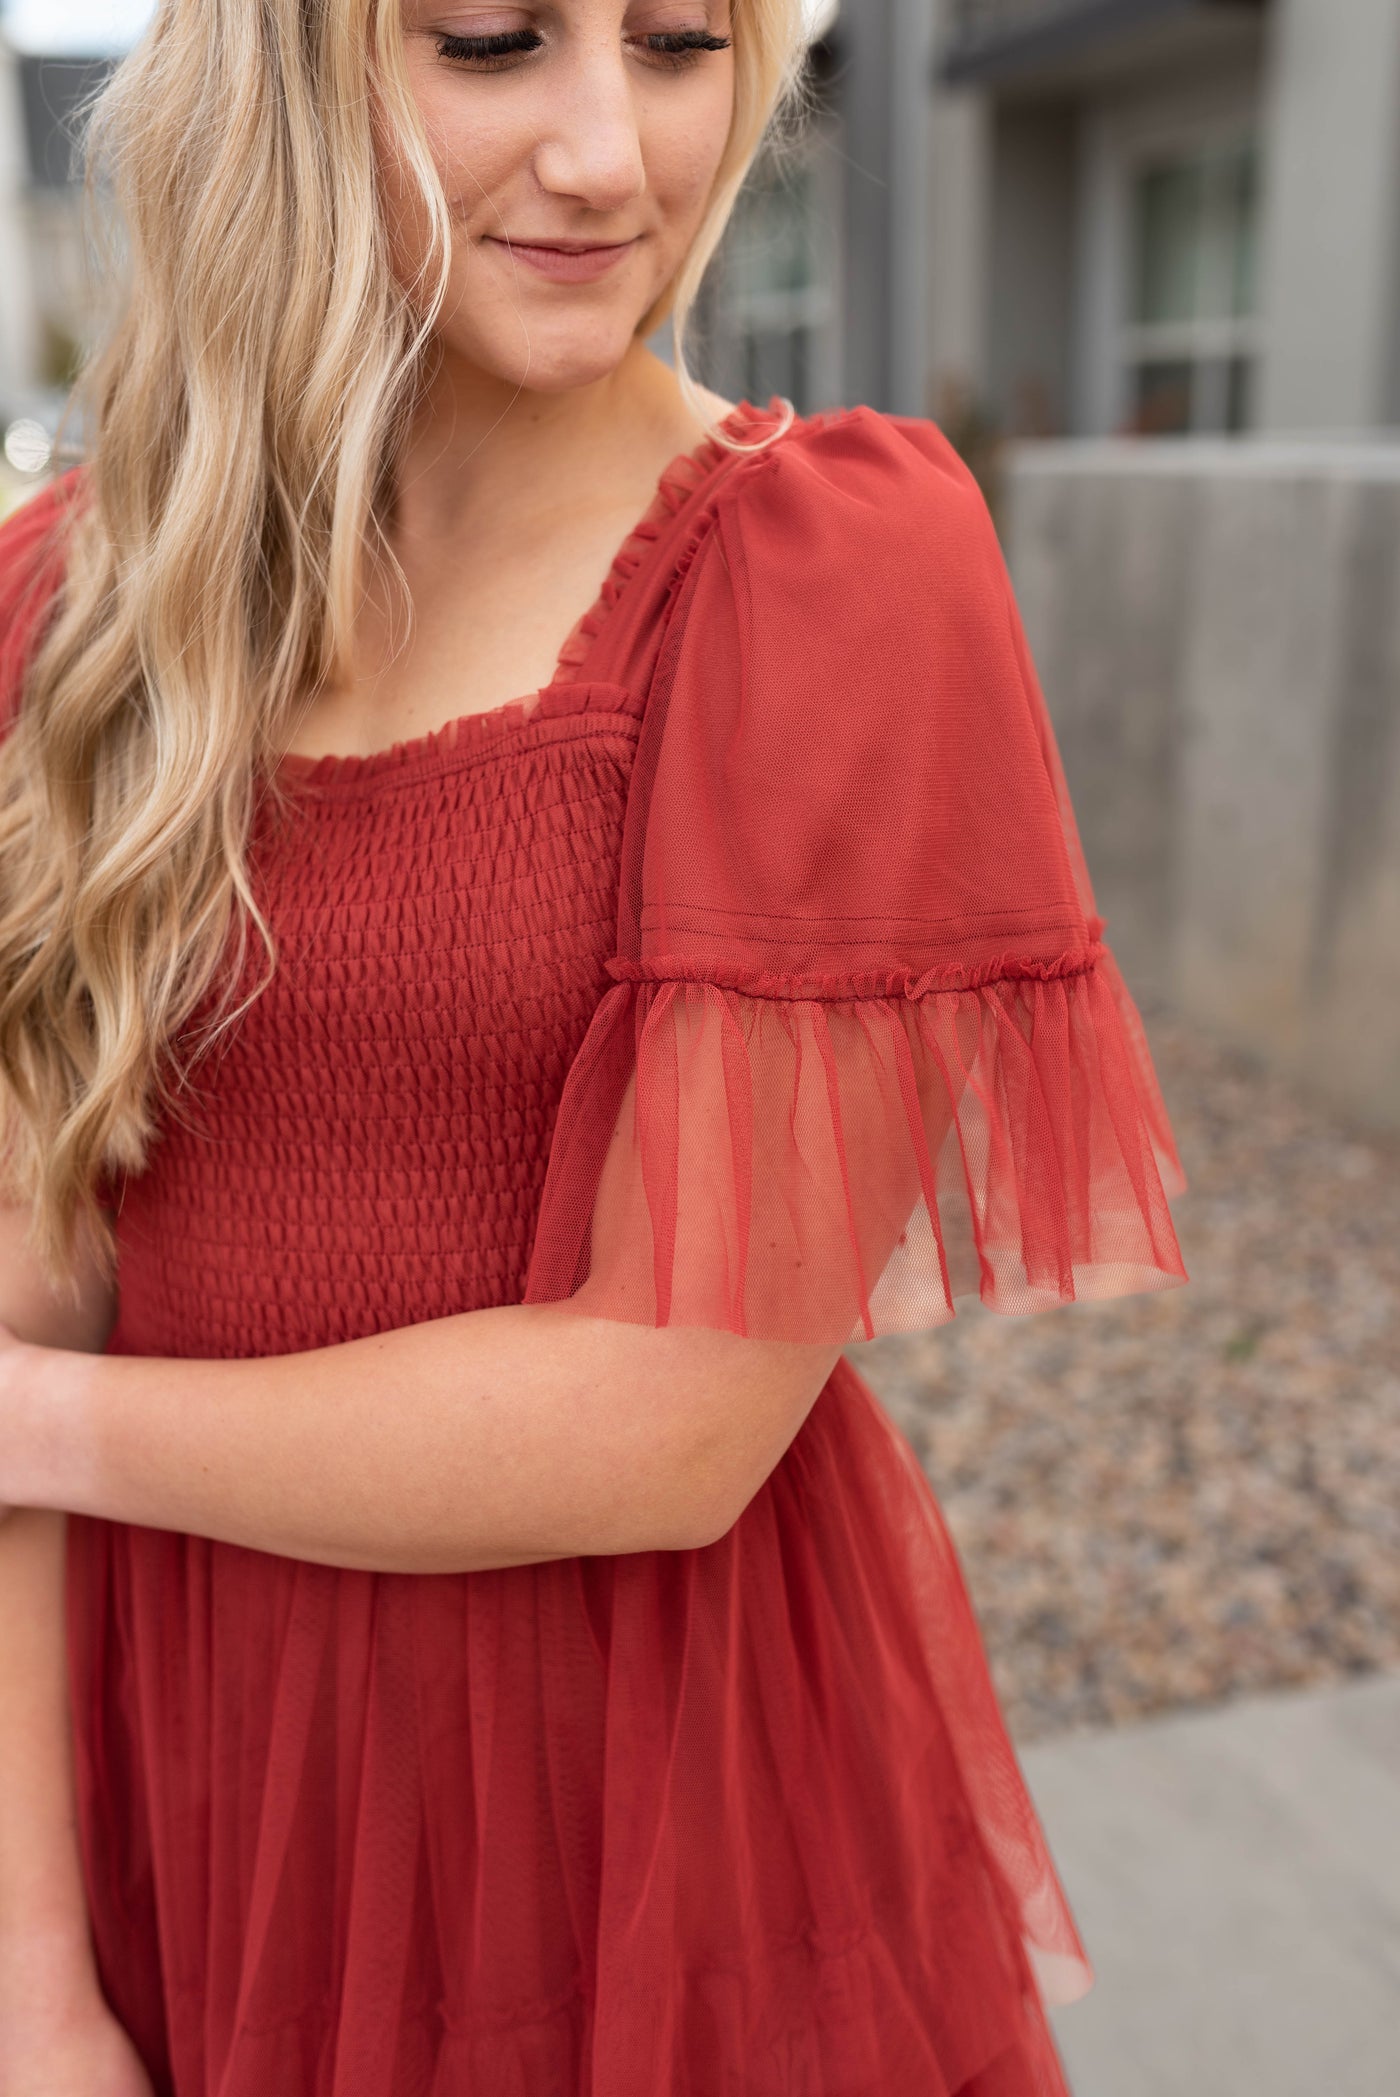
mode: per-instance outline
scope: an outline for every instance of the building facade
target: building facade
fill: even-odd
[[[85,257],[82,204],[75,145],[80,110],[106,77],[108,61],[19,54],[0,35],[0,415],[11,414],[33,399],[63,393],[90,323],[92,291]]]
[[[927,157],[931,220],[928,322],[929,410],[969,398],[1007,435],[1362,432],[1400,425],[1400,0],[934,0],[938,13]]]
[[[930,118],[929,409],[951,429],[992,432],[993,487],[1011,571],[1054,721],[1101,910],[1129,979],[1359,1121],[1400,1129],[1400,974],[1376,963],[1400,942],[1400,0],[942,0]]]

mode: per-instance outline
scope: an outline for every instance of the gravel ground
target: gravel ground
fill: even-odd
[[[1400,1663],[1400,1139],[1350,1128],[1281,1081],[1144,1000],[1143,1013],[1189,1183],[1172,1205],[1190,1282],[1170,1291],[1008,1320],[965,1305],[950,1326],[853,1347],[850,1356],[916,1447],[958,1542],[1012,1733],[1022,1742],[1266,1688],[1325,1681]]]

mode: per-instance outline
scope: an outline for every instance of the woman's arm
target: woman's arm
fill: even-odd
[[[580,1315],[555,1305],[513,1305],[474,1312],[304,1354],[231,1363],[82,1356],[0,1344],[0,1498],[176,1530],[325,1564],[408,1572],[466,1571],[572,1556],[700,1547],[727,1531],[787,1448],[842,1352],[838,1347],[753,1341],[707,1329],[634,1326]]]
[[[0,2031],[13,2036],[22,2018],[58,2030],[77,2005],[91,2004],[97,1993],[76,1827],[64,1619],[65,1515],[21,1510],[0,1521]],[[102,1346],[111,1317],[110,1293],[95,1272],[84,1276],[78,1303],[59,1301],[44,1285],[24,1242],[23,1219],[0,1210],[0,1316],[32,1342],[79,1351]]]
[[[16,2016],[39,1996],[51,1997],[55,2009],[95,1984],[76,1822],[66,1667],[64,1604],[65,1515],[21,1509],[0,1524],[0,1842],[0,2029],[8,2029]]]

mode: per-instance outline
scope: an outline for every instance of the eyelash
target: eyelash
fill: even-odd
[[[513,59],[529,55],[543,46],[543,38],[531,28],[485,37],[440,36],[437,47],[439,58],[487,72],[509,69]],[[652,48],[652,56],[669,70],[684,70],[708,53],[729,49],[731,40],[697,30],[657,33],[642,40]]]

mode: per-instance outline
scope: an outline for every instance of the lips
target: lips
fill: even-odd
[[[503,236],[501,242],[517,249],[524,248],[539,249],[561,253],[593,253],[601,250],[614,249],[630,245],[631,241],[606,242],[559,239],[528,239],[512,236]]]
[[[487,235],[487,243],[508,258],[556,281],[581,282],[600,276],[631,252],[640,236],[622,242],[600,243],[561,239],[553,242],[535,241]]]

